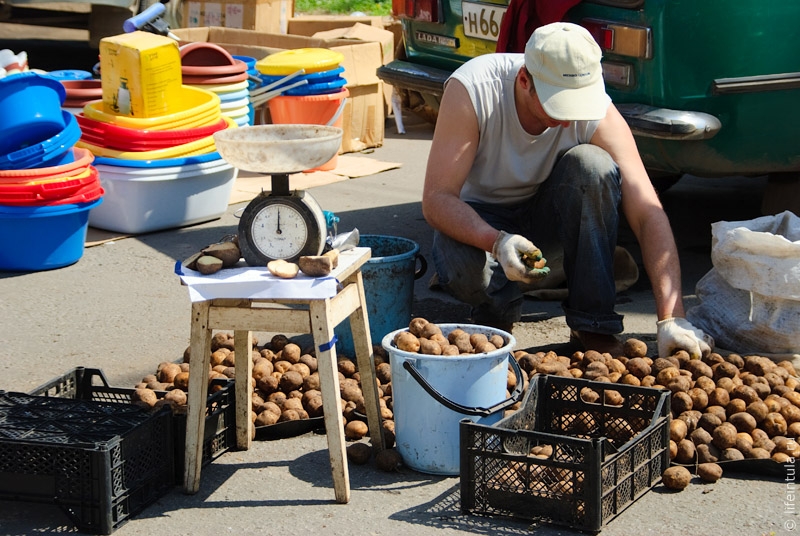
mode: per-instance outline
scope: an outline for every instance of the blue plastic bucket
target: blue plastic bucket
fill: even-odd
[[[102,198],[86,203],[26,207],[20,206],[0,206],[0,236],[4,237],[4,246],[0,250],[0,271],[38,271],[59,268],[73,264],[79,260],[83,254],[88,225],[89,211],[103,202]]]
[[[487,353],[444,356],[428,355],[399,350],[394,343],[395,336],[407,328],[388,333],[382,340],[382,346],[388,352],[391,366],[393,411],[396,447],[405,465],[420,472],[441,475],[458,475],[460,471],[460,420],[467,419],[486,425],[493,425],[501,419],[504,410],[521,399],[523,380],[518,365],[511,354],[516,342],[511,334],[491,327],[460,324],[438,324],[445,336],[457,328],[471,334],[481,333],[487,336],[500,335],[506,343],[502,348]],[[508,369],[510,363],[517,377],[517,387],[507,399]]]
[[[371,257],[361,268],[372,344],[379,344],[386,333],[408,326],[411,319],[414,288],[414,281],[424,275],[428,265],[419,252],[419,245],[410,239],[380,235],[361,235],[358,246],[371,248]],[[354,357],[355,353],[353,340],[349,322],[346,320],[335,329],[337,339],[336,348],[339,355]],[[415,268],[419,260],[420,268]]]

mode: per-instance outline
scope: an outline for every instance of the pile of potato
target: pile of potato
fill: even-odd
[[[251,403],[251,416],[256,427],[267,426],[288,421],[322,417],[323,411],[316,357],[310,349],[302,349],[285,335],[277,334],[261,347],[255,336],[250,357],[253,361],[252,377],[253,391]],[[156,373],[145,376],[134,388],[133,402],[151,408],[168,404],[175,412],[184,412],[187,399],[190,351],[187,346],[181,363],[163,362],[158,365]],[[347,439],[357,441],[369,435],[360,378],[355,362],[342,355],[337,362],[341,395],[340,404],[344,420],[344,431]],[[390,449],[394,444],[394,423],[391,408],[391,370],[386,353],[381,346],[374,346],[375,368],[385,446]],[[209,376],[209,392],[223,388],[213,383],[214,379],[234,379],[236,359],[233,334],[218,331],[212,336]],[[369,456],[364,459],[364,451],[356,447],[352,454],[348,447],[348,453],[355,463],[367,463]],[[393,459],[382,464],[394,469],[399,462]],[[392,455],[382,455],[377,466],[382,467],[381,462]],[[167,391],[159,399],[159,392]]]
[[[714,482],[722,476],[722,465],[716,462],[750,459],[771,459],[778,463],[794,463],[794,459],[800,456],[800,445],[796,440],[800,434],[800,379],[790,361],[775,362],[766,357],[712,354],[700,360],[691,360],[684,350],[665,358],[647,357],[647,344],[637,339],[627,339],[624,355],[614,356],[593,351],[577,352],[568,357],[551,352],[529,353],[520,350],[514,354],[523,371],[525,380],[538,373],[581,378],[602,382],[667,389],[671,391],[670,458],[676,465],[666,470],[663,476],[664,485],[672,489],[683,489],[689,484],[693,471],[702,481]],[[605,404],[622,404],[622,395],[616,390],[604,390]],[[597,402],[600,394],[586,387],[580,394],[585,402]],[[512,376],[509,372],[509,390],[513,389]]]

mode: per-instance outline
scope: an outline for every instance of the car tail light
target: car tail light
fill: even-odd
[[[580,22],[593,36],[604,52],[624,56],[643,59],[652,59],[652,35],[651,28],[626,25],[607,21],[592,19],[585,19]]]
[[[429,22],[440,22],[439,17],[440,10],[439,9],[438,0],[392,0],[392,14],[394,17],[411,19]]]

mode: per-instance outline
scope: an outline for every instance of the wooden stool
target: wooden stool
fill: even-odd
[[[334,337],[334,327],[349,317],[366,409],[369,432],[373,446],[379,451],[383,449],[383,441],[379,402],[361,267],[370,257],[371,249],[361,247],[340,253],[338,267],[330,274],[340,283],[334,296],[327,298],[256,299],[244,298],[218,298],[192,302],[190,357],[190,371],[185,451],[184,488],[187,493],[198,492],[202,464],[208,370],[210,366],[212,330],[234,330],[235,360],[236,428],[237,448],[249,449],[253,424],[250,415],[252,388],[252,331],[287,333],[312,333],[316,352],[323,404],[324,419],[336,501],[340,503],[349,503],[350,491],[342,412],[340,404],[340,387],[335,346],[330,343]]]

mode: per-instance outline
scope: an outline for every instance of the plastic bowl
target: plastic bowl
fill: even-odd
[[[24,177],[10,178],[0,178],[0,189],[7,186],[30,186],[54,183],[65,181],[86,179],[92,172],[91,166],[85,168],[73,171],[66,174],[43,177],[38,177],[28,178]]]
[[[196,86],[202,86],[211,84],[215,85],[224,84],[230,84],[237,83],[248,80],[249,76],[247,72],[241,72],[243,73],[230,75],[221,75],[217,76],[213,75],[183,75],[183,83]]]
[[[92,166],[89,170],[86,177],[39,184],[19,185],[6,185],[0,186],[0,205],[10,205],[25,206],[47,204],[61,204],[80,201],[90,201],[103,194],[97,190],[101,188],[98,170]]]
[[[65,103],[71,100],[102,100],[102,81],[94,79],[86,79],[84,80],[61,80],[61,84],[65,87],[66,95]]]
[[[195,128],[157,131],[130,129],[107,123],[97,122],[79,114],[77,118],[82,130],[81,139],[87,143],[125,151],[141,151],[161,149],[197,140],[211,135],[216,132],[230,126],[223,116],[214,124]]]
[[[344,55],[334,50],[319,48],[299,48],[284,50],[264,57],[256,62],[256,69],[262,74],[276,76],[286,76],[292,74],[301,69],[305,69],[306,74],[334,69],[344,60]]]
[[[94,155],[86,149],[73,147],[71,150],[72,156],[72,161],[61,165],[17,170],[4,170],[0,169],[0,183],[7,179],[33,179],[53,177],[61,175],[64,176],[81,172],[94,162]]]
[[[61,132],[65,127],[61,106],[66,96],[66,91],[63,85],[53,78],[33,72],[25,72],[0,78],[0,133],[0,154],[10,153],[49,138]]]
[[[217,44],[209,42],[198,41],[184,45],[179,48],[182,68],[184,66],[203,66],[226,65],[233,65],[236,61],[227,50]]]
[[[84,108],[83,114],[92,119],[130,128],[145,130],[165,130],[206,125],[218,121],[220,98],[213,92],[183,84],[181,100],[178,110],[172,113],[148,118],[137,118],[105,112],[102,101],[89,102]]]
[[[95,165],[105,165],[136,168],[146,168],[161,167],[182,166],[203,163],[220,159],[222,157],[217,150],[213,152],[204,154],[172,158],[145,160],[134,160],[105,157],[95,157]]]
[[[88,149],[96,156],[101,156],[121,159],[142,160],[147,160],[171,158],[204,154],[215,151],[215,147],[213,134],[205,137],[186,143],[160,149],[141,151],[123,151],[101,146],[91,144],[81,140],[76,145],[80,147]],[[237,124],[233,119],[222,116],[227,124],[227,128],[236,128]]]
[[[247,67],[245,63],[235,59],[235,64],[205,65],[207,66],[185,65],[181,65],[181,71],[183,76],[227,76],[240,74],[247,72]]]
[[[74,158],[71,149],[81,137],[81,130],[74,115],[67,111],[59,110],[63,117],[63,121],[66,125],[61,131],[47,139],[8,154],[0,155],[0,168],[8,170],[16,170],[66,164],[72,162]]]

